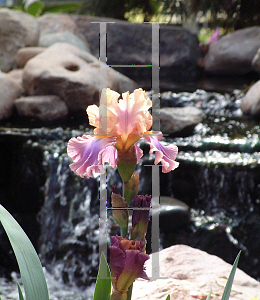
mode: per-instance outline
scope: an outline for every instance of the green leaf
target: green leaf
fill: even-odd
[[[17,10],[24,11],[24,7],[21,5],[14,5],[14,6],[9,9],[12,9]],[[1,299],[0,298],[0,300],[1,300]]]
[[[81,5],[82,4],[74,3],[66,3],[64,4],[50,5],[46,5],[43,11],[43,13],[49,13],[72,12],[78,9]]]
[[[0,220],[6,232],[10,242],[15,254],[19,267],[24,288],[25,292],[26,300],[49,300],[48,290],[46,281],[42,267],[40,261],[34,248],[29,239],[23,230],[20,226],[8,211],[0,204]]]
[[[36,1],[34,2],[28,6],[27,11],[26,9],[27,13],[28,13],[36,17],[42,14],[43,8],[44,10],[45,4],[43,2],[39,1]]]
[[[106,300],[110,300],[111,288],[111,275],[109,267],[106,261],[106,259],[104,254],[102,251],[101,256],[99,268],[98,275],[95,288],[93,300],[101,300],[99,299]]]
[[[127,299],[125,300],[131,300],[132,298],[133,282],[129,287],[127,293]]]
[[[212,288],[211,288],[209,293],[206,299],[206,300],[210,300],[211,295],[212,291]]]
[[[170,300],[170,295],[168,295],[166,299],[166,300]]]
[[[237,256],[230,273],[229,277],[225,286],[223,295],[222,296],[221,300],[228,300],[230,295],[233,282],[235,274],[239,259],[241,252],[242,251],[240,251]]]
[[[20,283],[17,283],[18,287],[19,296],[19,300],[24,300],[24,299],[21,288],[19,284]]]

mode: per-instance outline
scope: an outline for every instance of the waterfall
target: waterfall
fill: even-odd
[[[188,244],[219,256],[231,263],[239,250],[243,249],[239,267],[258,280],[260,276],[260,164],[260,145],[259,141],[260,125],[255,121],[242,117],[239,107],[240,103],[240,94],[224,95],[199,90],[193,93],[163,93],[161,97],[162,106],[198,106],[205,112],[205,119],[195,127],[193,135],[185,137],[168,136],[163,139],[167,142],[174,143],[180,148],[177,160],[181,163],[175,171],[166,174],[160,173],[160,195],[179,199],[190,207],[191,222],[187,223],[187,215],[183,213],[178,221],[182,226],[177,228],[164,223],[178,217],[160,214],[161,234],[161,246],[166,247],[178,243]],[[15,217],[29,236],[38,252],[47,274],[52,289],[52,281],[62,286],[71,287],[74,292],[73,299],[81,299],[82,290],[90,287],[84,296],[85,300],[92,293],[99,262],[99,176],[89,179],[77,177],[69,168],[70,161],[66,153],[67,141],[74,136],[79,136],[89,130],[81,126],[73,128],[66,127],[48,128],[24,128],[0,127],[0,151],[2,158],[0,162],[0,186],[1,202]],[[140,174],[140,194],[151,194],[151,168],[145,166],[153,164],[154,156],[149,153],[149,146],[141,141],[140,146],[144,152],[144,156],[137,168]],[[14,257],[3,231],[0,231],[0,256],[6,258],[9,268],[1,261],[0,274],[6,276],[13,270],[17,270]],[[122,185],[118,172],[111,168],[107,168],[108,206],[112,184],[117,184],[120,191]],[[109,247],[110,235],[118,233],[118,227],[112,220],[110,210],[107,214],[108,228],[107,241]],[[69,291],[64,288],[68,296],[53,299],[70,299]]]

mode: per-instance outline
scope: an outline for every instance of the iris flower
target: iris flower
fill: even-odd
[[[148,111],[152,104],[150,100],[145,98],[145,92],[141,89],[137,89],[131,94],[128,92],[122,94],[122,99],[120,99],[120,94],[108,88],[102,91],[100,102],[100,106],[92,105],[88,106],[87,111],[89,119],[89,124],[95,127],[94,131],[94,135],[84,135],[81,137],[71,138],[68,144],[67,151],[68,155],[72,158],[73,162],[70,167],[77,175],[88,178],[93,177],[93,172],[99,172],[104,173],[104,169],[103,165],[107,162],[111,167],[116,168],[120,159],[131,159],[133,152],[135,159],[135,164],[139,162],[143,154],[142,150],[135,144],[138,140],[143,139],[150,144],[150,153],[155,152],[155,164],[162,163],[162,172],[167,173],[179,166],[175,160],[179,149],[174,145],[163,146],[160,142],[163,133],[159,132],[149,131],[152,125],[152,119],[151,115]]]
[[[147,275],[144,270],[144,265],[145,261],[149,259],[149,255],[142,252],[144,245],[144,241],[138,241],[128,240],[128,238],[123,238],[119,236],[112,236],[111,238],[110,257],[111,273],[113,288],[113,293],[117,294],[126,294],[129,287],[137,278],[149,279]],[[121,298],[124,299],[124,297]]]

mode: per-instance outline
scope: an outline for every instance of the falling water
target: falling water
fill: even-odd
[[[168,136],[164,141],[177,143],[179,150],[178,160],[181,165],[175,171],[167,174],[161,174],[160,192],[162,196],[175,197],[190,206],[191,222],[175,230],[170,226],[165,226],[161,215],[162,248],[180,242],[199,248],[219,256],[232,263],[239,249],[244,249],[239,266],[255,278],[260,278],[260,234],[260,149],[259,138],[260,128],[257,122],[243,117],[240,108],[242,94],[239,90],[231,94],[211,93],[199,90],[193,93],[173,93],[169,92],[161,94],[161,106],[193,106],[201,108],[205,114],[204,121],[195,127],[193,135],[186,137]],[[53,300],[90,299],[99,263],[99,178],[83,179],[73,174],[69,168],[70,161],[66,153],[66,144],[70,137],[85,134],[85,130],[81,125],[74,128],[63,127],[53,128],[0,128],[0,149],[3,157],[9,158],[0,162],[2,172],[0,178],[2,201],[21,223],[36,247],[45,268]],[[151,168],[144,167],[153,163],[154,156],[149,153],[149,147],[143,143],[139,143],[144,152],[143,164],[138,166],[140,173],[140,194],[151,193]],[[117,172],[110,167],[107,172],[108,200],[112,184],[117,184],[121,190],[121,183]],[[112,228],[113,233],[118,230],[108,212],[108,228]],[[6,243],[0,250],[3,256]],[[110,233],[108,229],[108,243]]]

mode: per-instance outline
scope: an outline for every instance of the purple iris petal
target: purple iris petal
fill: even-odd
[[[140,159],[143,155],[143,151],[136,145],[138,144],[135,144],[136,152],[137,159],[137,163],[141,162],[140,161]]]
[[[145,261],[149,259],[149,255],[143,253],[138,250],[126,250],[126,255],[124,267],[117,281],[117,290],[127,290],[128,288],[135,280],[136,279],[140,277],[144,279],[149,279],[145,272],[144,271],[144,265]]]
[[[163,146],[159,141],[160,141],[162,137],[161,133],[157,135],[155,134],[157,133],[153,132],[154,135],[150,134],[148,135],[144,135],[144,139],[150,144],[150,153],[155,152],[155,160],[154,162],[156,166],[160,161],[162,165],[162,172],[165,173],[169,172],[173,170],[179,166],[179,163],[175,161],[176,158],[178,153],[178,149],[176,145],[171,144],[167,146]]]
[[[125,293],[128,289],[128,288],[136,279],[140,277],[144,279],[148,279],[148,278],[144,270],[144,265],[145,261],[149,259],[149,255],[142,252],[144,244],[142,241],[134,241],[127,238],[123,238],[119,236],[112,236],[111,238],[110,257],[111,271],[113,288],[117,291],[121,293]]]
[[[111,266],[112,278],[118,278],[122,272],[125,264],[125,253],[119,248],[115,246],[111,246],[110,249],[110,262]]]
[[[67,152],[74,162],[70,166],[71,170],[81,177],[86,177],[88,178],[93,177],[93,172],[100,172],[98,171],[104,172],[103,167],[99,158],[99,153],[104,150],[107,144],[111,143],[111,139],[107,138],[98,138],[91,136],[84,135],[81,137],[75,138],[71,138],[68,144]]]
[[[103,164],[105,164],[105,162],[110,163],[108,164],[114,168],[118,167],[117,166],[118,153],[116,149],[113,145],[109,145],[104,148],[104,149],[100,151],[98,159]]]

